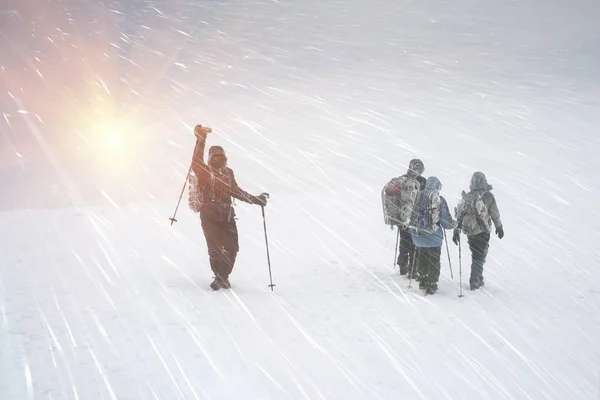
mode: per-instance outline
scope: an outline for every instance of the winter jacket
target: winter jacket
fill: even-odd
[[[439,224],[441,228],[432,233],[416,233],[412,232],[412,240],[416,247],[439,247],[443,245],[443,233],[442,229],[452,229],[456,228],[457,224],[453,219],[446,201],[444,197],[440,195]],[[441,190],[442,185],[438,178],[434,177],[429,177],[426,181],[425,190]]]
[[[484,173],[478,171],[473,174],[470,185],[470,193],[478,192],[482,195],[482,200],[488,211],[489,216],[488,225],[492,223],[496,229],[502,227],[502,223],[500,217],[500,213],[494,196],[491,192],[493,186],[488,184],[487,179]],[[456,216],[459,226],[461,226],[464,215],[458,215]],[[475,235],[483,232],[482,227],[478,226],[472,235]]]
[[[260,198],[246,192],[239,187],[234,176],[233,170],[225,166],[221,168],[213,168],[210,164],[210,157],[208,164],[204,162],[204,155],[206,140],[206,134],[197,139],[192,162],[192,169],[197,181],[197,187],[200,216],[215,221],[229,221],[233,219],[235,214],[232,204],[232,197],[251,204],[261,204],[262,202]],[[220,152],[213,152],[224,156],[224,152],[219,148]]]

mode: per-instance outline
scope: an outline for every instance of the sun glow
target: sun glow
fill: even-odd
[[[129,124],[122,121],[108,121],[110,122],[95,123],[94,135],[96,143],[96,150],[100,152],[111,152],[122,151],[127,145],[127,139],[130,129],[128,126]]]
[[[113,150],[117,150],[121,148],[123,143],[122,138],[117,134],[113,134],[111,133],[107,135],[106,142],[106,147]]]
[[[139,133],[144,129],[136,123],[136,118],[132,116],[125,117],[95,113],[95,115],[90,116],[86,128],[82,133],[88,145],[89,154],[97,165],[101,166],[105,174],[113,171],[119,174],[123,173],[140,159],[143,152],[142,147],[139,142]]]

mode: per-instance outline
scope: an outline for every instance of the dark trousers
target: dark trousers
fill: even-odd
[[[239,250],[238,233],[235,220],[227,221],[214,221],[208,218],[202,218],[202,227],[205,237],[207,245],[210,264],[213,272],[217,277],[228,278],[232,271],[234,266],[236,257]]]
[[[416,248],[413,243],[411,233],[405,229],[400,228],[400,239],[398,256],[397,260],[397,264],[399,265],[401,273],[405,273],[409,272],[416,254]]]
[[[471,253],[472,259],[470,280],[483,280],[483,269],[486,259],[488,253],[490,237],[490,233],[483,232],[476,235],[467,236],[468,243]]]
[[[421,281],[427,284],[437,283],[440,275],[440,268],[441,247],[418,247],[418,256],[416,260],[418,273]]]

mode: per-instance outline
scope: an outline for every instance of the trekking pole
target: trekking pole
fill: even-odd
[[[449,248],[448,244],[447,235],[444,229],[443,232],[446,246],[449,263],[449,265],[451,276],[452,281],[453,279],[453,273],[452,269],[450,256],[449,252]]]
[[[190,175],[192,170],[191,164],[186,177],[186,178],[181,191],[173,216],[168,219],[171,221],[171,226],[175,222],[177,222],[176,215],[177,212],[185,190],[185,188],[188,183]]]
[[[193,157],[192,156],[192,161],[190,164],[186,178],[181,191],[180,196],[178,201],[173,215],[169,220],[171,221],[172,226],[174,222],[178,222],[176,218],[176,214],[180,205],[186,185],[188,184],[189,180],[192,170],[193,161]],[[196,150],[198,145],[198,140],[196,140],[196,143],[193,154],[196,154]]]
[[[460,290],[459,295],[460,298],[464,297],[463,293],[462,292],[462,267],[461,248],[461,244],[460,239],[458,243],[459,249],[459,286]]]
[[[397,229],[397,233],[395,251],[394,256],[393,267],[395,270],[395,266],[397,262],[397,256],[399,244],[400,236],[400,226],[398,226]]]
[[[265,211],[265,207],[261,205],[262,216],[263,220],[264,236],[265,234],[266,249],[268,265],[270,284],[269,286],[273,292],[273,287],[275,286],[273,283],[272,279],[272,275],[270,259],[269,248],[267,232],[266,223]]]

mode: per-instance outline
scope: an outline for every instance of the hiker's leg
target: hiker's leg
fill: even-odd
[[[232,221],[225,223],[223,229],[223,277],[226,278],[230,275],[234,267],[238,251],[239,251],[239,244],[237,227],[234,219]]]
[[[428,279],[430,283],[437,283],[439,280],[441,265],[440,259],[441,257],[441,246],[439,247],[433,247],[429,248],[429,270]]]
[[[400,239],[398,255],[397,263],[400,268],[400,273],[404,275],[409,272],[411,259],[411,254],[413,250],[412,237],[409,231],[405,229],[400,228]]]
[[[479,281],[483,275],[483,269],[486,259],[489,247],[490,233],[478,233],[480,234],[468,236],[468,243],[472,255],[472,259],[470,281]]]
[[[202,227],[206,241],[211,269],[216,276],[220,275],[222,271],[222,251],[221,247],[222,223],[205,218],[202,221]]]

